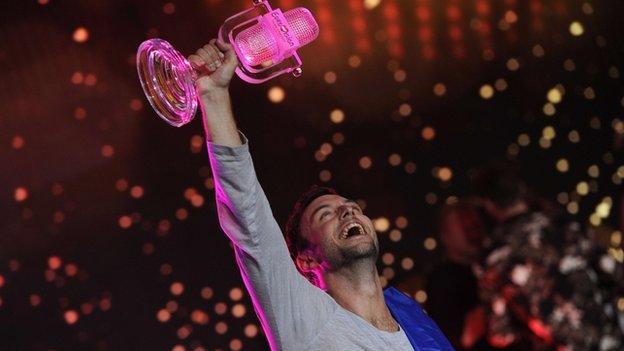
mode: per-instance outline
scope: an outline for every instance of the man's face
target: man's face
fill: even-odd
[[[379,250],[377,236],[371,221],[362,211],[358,204],[352,200],[346,199],[338,195],[324,195],[315,199],[304,211],[300,226],[300,234],[310,243],[309,248],[318,264],[323,266],[328,270],[335,270],[356,260],[366,258],[376,260]]]

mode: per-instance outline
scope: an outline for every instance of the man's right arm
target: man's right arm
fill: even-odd
[[[219,219],[222,228],[234,244],[237,262],[254,304],[255,309],[273,350],[299,350],[311,342],[337,307],[336,303],[325,293],[308,282],[295,268],[279,226],[275,220],[267,199],[256,177],[246,138],[238,133],[232,112],[227,87],[229,81],[218,81],[225,76],[215,76],[214,80],[198,84],[210,159],[214,179]],[[236,64],[236,59],[231,48],[220,46],[225,52],[225,61],[214,74],[218,74],[221,69],[232,75]]]

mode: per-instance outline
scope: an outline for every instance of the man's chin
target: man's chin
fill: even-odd
[[[342,255],[345,261],[352,261],[360,259],[377,259],[379,252],[378,248],[372,243],[363,243],[352,247],[346,248],[342,250]]]

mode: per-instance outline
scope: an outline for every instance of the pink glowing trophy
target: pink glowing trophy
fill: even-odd
[[[291,73],[297,77],[301,75],[302,62],[296,50],[316,39],[319,32],[319,27],[309,10],[302,8],[296,8],[282,13],[281,9],[272,9],[267,0],[253,0],[253,7],[227,19],[219,30],[219,37],[222,41],[232,44],[239,60],[239,66],[236,70],[237,75],[246,82],[259,84],[284,73]],[[140,45],[137,54],[137,65],[138,73],[144,92],[151,105],[160,117],[173,126],[179,127],[191,121],[197,110],[197,98],[195,86],[199,68],[192,66],[190,62],[166,41],[161,39],[150,39]]]

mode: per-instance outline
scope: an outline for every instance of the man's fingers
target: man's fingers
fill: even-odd
[[[231,44],[226,43],[221,41],[222,40],[216,40],[216,44],[218,48],[222,51],[226,52],[233,49]]]
[[[210,57],[210,53],[203,48],[201,48],[196,51],[197,56],[198,54],[204,62],[205,65],[211,61]]]
[[[211,74],[216,71],[223,77],[231,78],[238,65],[238,60],[234,49],[231,44],[226,44],[220,41],[213,39],[207,44],[200,48],[193,54],[188,57],[189,61],[197,68],[205,74]]]
[[[189,61],[193,64],[199,67],[204,65],[204,60],[199,56],[195,54],[191,54],[188,58],[188,62]]]
[[[222,40],[217,40],[216,42],[216,46],[218,47],[220,51],[224,52],[224,62],[231,70],[235,69],[238,64],[238,61],[235,50],[233,49],[232,45],[221,41]]]
[[[224,55],[214,44],[210,44],[205,46],[204,45],[204,50],[206,50],[211,56],[211,60],[218,64],[220,66],[223,60]]]

